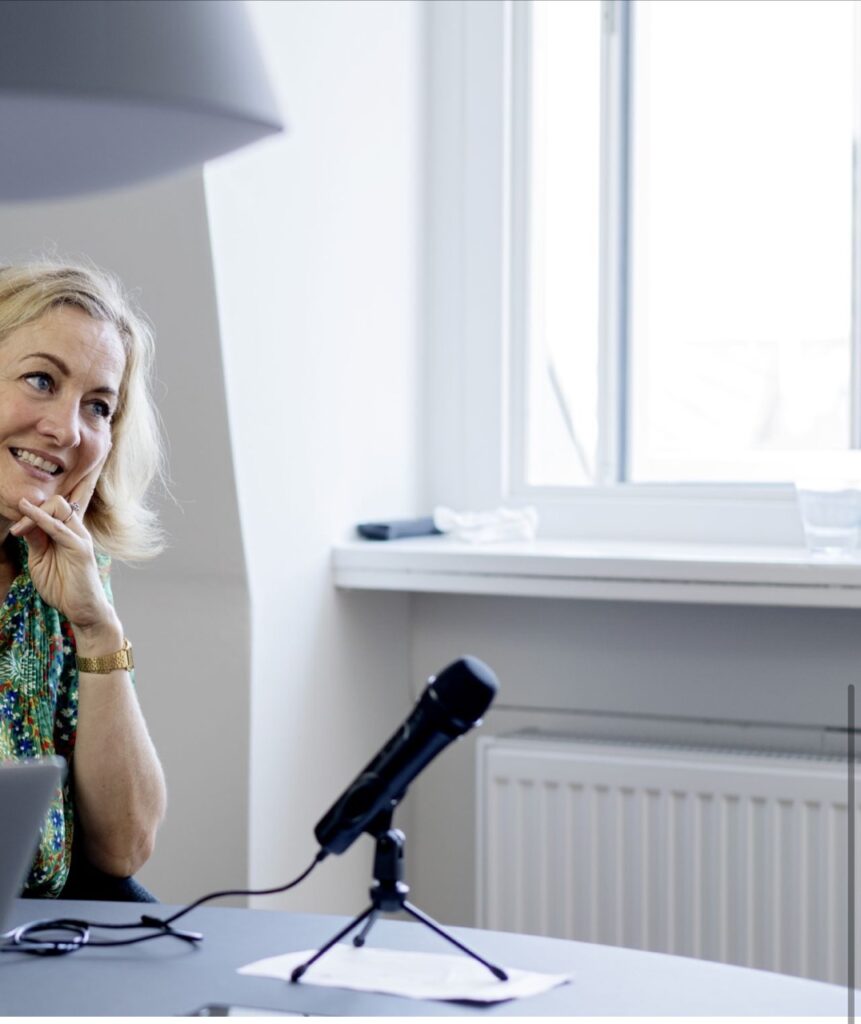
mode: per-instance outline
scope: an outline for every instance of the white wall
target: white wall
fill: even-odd
[[[258,886],[274,885],[299,872],[315,854],[312,826],[403,717],[409,699],[409,604],[397,595],[348,596],[333,592],[329,569],[330,545],[351,524],[363,518],[416,514],[417,468],[421,156],[421,9],[412,3],[263,3],[252,5],[270,72],[290,124],[289,135],[210,166],[206,178],[235,463],[252,598],[251,879]],[[365,904],[370,877],[369,846],[363,841],[341,859],[327,861],[299,891],[266,904],[316,910],[354,910]]]

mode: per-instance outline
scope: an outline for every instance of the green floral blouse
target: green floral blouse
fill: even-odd
[[[71,764],[76,735],[78,700],[78,677],[75,661],[75,640],[70,624],[61,614],[41,599],[29,575],[26,543],[19,539],[20,570],[0,608],[0,760],[18,760],[58,755]],[[24,888],[24,895],[55,897],[60,895],[68,875],[74,824],[71,772],[57,791],[42,827],[36,857]],[[98,555],[99,570],[108,598],[112,601],[109,578],[110,558]]]

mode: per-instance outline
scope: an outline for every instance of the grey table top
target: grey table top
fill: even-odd
[[[555,973],[571,973],[572,982],[542,995],[486,1007],[460,1003],[421,1001],[239,975],[236,968],[263,957],[320,946],[348,919],[330,916],[203,906],[176,925],[204,932],[205,940],[195,949],[168,937],[136,946],[107,949],[88,948],[65,957],[39,958],[16,953],[0,955],[0,1014],[15,1016],[40,1015],[184,1015],[206,1004],[223,1003],[317,1015],[356,1016],[449,1015],[553,1015],[557,1016],[644,1015],[846,1016],[849,997],[845,988],[787,976],[692,959],[557,939],[459,928],[450,930],[488,959],[509,966]],[[13,908],[13,925],[44,917],[66,916],[115,922],[135,920],[143,910],[163,917],[177,908],[129,904],[18,900]],[[455,951],[426,928],[414,923],[380,919],[370,935],[368,946],[450,953]]]

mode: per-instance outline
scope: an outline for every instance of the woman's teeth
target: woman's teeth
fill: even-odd
[[[59,472],[61,468],[60,466],[44,459],[26,450],[22,449],[10,448],[13,456],[22,461],[27,462],[40,469],[51,474],[55,474]]]

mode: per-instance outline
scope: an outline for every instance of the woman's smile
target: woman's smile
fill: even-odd
[[[9,447],[10,453],[22,469],[40,479],[49,479],[59,476],[63,471],[63,465],[58,461],[54,461],[47,453],[35,451],[34,449]]]

